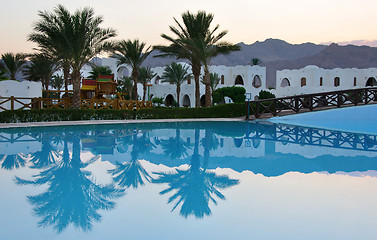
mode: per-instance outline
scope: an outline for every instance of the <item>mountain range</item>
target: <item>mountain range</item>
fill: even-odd
[[[377,48],[375,47],[349,45],[341,46],[336,44],[326,45],[318,45],[313,43],[291,44],[279,39],[268,39],[262,42],[258,41],[252,44],[238,43],[241,48],[241,51],[234,52],[227,55],[221,55],[216,57],[211,60],[211,65],[223,65],[228,66],[249,65],[252,58],[257,58],[261,60],[261,66],[267,67],[267,85],[274,88],[276,70],[289,69],[297,69],[302,68],[308,65],[315,65],[319,67],[328,69],[339,68],[362,68],[377,67]],[[143,65],[153,67],[160,66],[164,66],[176,60],[175,58],[161,58],[153,57],[160,53],[154,50],[146,60]]]

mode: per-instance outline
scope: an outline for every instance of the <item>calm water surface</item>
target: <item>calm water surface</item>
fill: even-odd
[[[65,239],[141,239],[343,239],[377,239],[377,135],[365,133],[361,134],[316,128],[309,128],[261,122],[190,122],[186,123],[170,123],[111,125],[11,129],[0,129],[0,239]]]

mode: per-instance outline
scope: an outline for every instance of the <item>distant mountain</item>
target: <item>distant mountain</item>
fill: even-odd
[[[317,45],[312,43],[296,44],[290,44],[284,41],[277,39],[268,39],[262,42],[258,41],[252,44],[238,43],[241,48],[241,51],[234,52],[230,54],[217,56],[216,58],[212,59],[211,64],[216,65],[234,66],[241,65],[248,65],[252,58],[259,58],[263,62],[268,62],[282,60],[291,60],[314,55],[319,53],[328,46],[324,45]],[[159,58],[153,57],[159,54],[157,51],[153,51],[149,57],[146,60],[143,65],[153,67],[160,66],[164,66],[176,60],[175,58]]]
[[[377,67],[377,47],[359,46],[350,45],[344,46],[340,46],[336,44],[332,44],[327,47],[317,54],[312,56],[308,56],[296,59],[288,60],[282,60],[269,62],[265,62],[260,65],[266,66],[267,70],[267,86],[274,86],[275,84],[276,70],[291,69],[299,69],[304,67],[308,65],[315,65],[319,67],[327,69],[340,68],[364,68]]]

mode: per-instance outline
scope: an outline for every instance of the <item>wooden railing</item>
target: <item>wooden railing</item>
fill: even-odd
[[[301,95],[278,98],[251,101],[247,103],[247,114],[246,118],[249,119],[252,114],[256,118],[260,118],[264,114],[268,113],[274,116],[281,114],[283,110],[290,110],[294,113],[298,113],[303,110],[310,111],[321,109],[334,108],[338,108],[343,106],[347,106],[363,104],[377,103],[377,87],[371,87],[367,88],[361,88],[357,89],[336,91]]]
[[[72,99],[68,98],[28,98],[16,97],[13,96],[9,97],[0,97],[0,111],[13,110],[38,109],[69,109],[73,108],[73,103]],[[148,101],[135,101],[131,100],[111,99],[81,99],[81,109],[115,109],[136,110],[148,108],[153,108],[152,102]]]

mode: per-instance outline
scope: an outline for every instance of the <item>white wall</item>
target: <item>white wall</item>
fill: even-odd
[[[0,97],[8,97],[15,96],[13,97],[35,98],[42,97],[42,86],[41,82],[36,82],[24,81],[20,82],[12,80],[2,80],[4,81],[0,81]],[[11,109],[11,105],[10,101],[0,105],[2,107],[10,110]],[[20,103],[15,102],[14,106],[15,108],[16,109],[22,106]],[[21,102],[26,103],[30,103],[31,99],[27,99],[23,100],[20,100]],[[4,98],[4,100],[0,99],[2,101],[6,100]],[[4,109],[0,109],[1,112]]]

